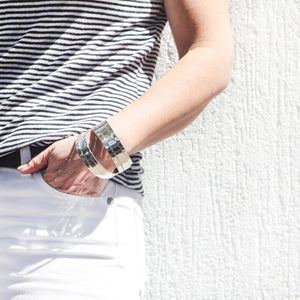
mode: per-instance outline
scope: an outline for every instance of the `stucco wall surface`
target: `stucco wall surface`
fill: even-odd
[[[252,299],[259,300],[300,299],[300,78],[300,2],[293,0],[230,0],[229,5],[235,43],[235,55],[233,75],[229,87],[209,104],[196,121],[184,131],[171,138],[144,151],[144,178],[146,195],[144,201],[148,272],[146,300],[203,300],[236,300]],[[162,49],[156,74],[157,79],[178,60],[170,32],[167,27],[163,37]]]

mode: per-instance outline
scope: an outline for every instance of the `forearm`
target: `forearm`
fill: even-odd
[[[232,64],[232,53],[230,44],[224,51],[217,47],[196,47],[191,50],[170,70],[159,80],[141,97],[117,114],[109,118],[108,121],[128,153],[132,154],[142,150],[180,131],[193,121],[211,100],[226,87],[230,79]]]

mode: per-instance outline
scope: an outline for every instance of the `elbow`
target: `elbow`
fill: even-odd
[[[230,65],[230,63],[226,61],[223,66],[219,69],[220,72],[218,76],[218,94],[225,90],[229,85],[231,81],[232,71],[232,62]]]
[[[216,93],[217,94],[218,94],[225,90],[229,85],[231,81],[233,66],[234,55],[234,51],[233,42],[225,47],[219,47],[213,51],[213,57],[212,62],[214,70],[213,75],[216,80],[215,81],[216,87],[215,85]]]
[[[221,66],[221,70],[220,70],[222,75],[221,78],[221,82],[220,84],[222,91],[226,89],[230,83],[231,81],[233,66],[234,54],[233,47],[232,45],[232,49],[228,50],[225,54],[223,54],[221,59],[222,61]]]
[[[205,82],[213,97],[220,93],[227,88],[231,81],[232,72],[233,68],[234,52],[234,46],[232,38],[228,38],[227,41],[218,42],[212,43],[202,43],[197,45],[193,45],[186,53],[194,53],[194,62],[200,62],[195,64],[202,66],[198,69],[201,69],[205,70],[205,75],[199,76],[199,84]]]
[[[215,57],[217,62],[216,69],[219,75],[218,77],[219,79],[220,92],[226,89],[230,83],[232,74],[234,57],[234,47],[233,40],[232,38],[227,41],[227,42],[215,47]]]

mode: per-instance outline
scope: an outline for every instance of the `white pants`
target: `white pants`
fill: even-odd
[[[82,197],[62,193],[54,189],[45,182],[40,172],[28,175],[24,175],[14,169],[0,168],[0,300],[7,300],[80,300],[96,299],[109,300],[129,300],[142,299],[146,270],[145,266],[144,247],[143,214],[141,208],[141,194],[109,181],[100,197]]]

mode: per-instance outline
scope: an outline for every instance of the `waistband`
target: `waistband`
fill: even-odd
[[[37,155],[48,147],[49,146],[28,146],[14,151],[4,156],[0,157],[0,167],[13,168],[17,168],[19,165],[28,161],[33,157]]]

